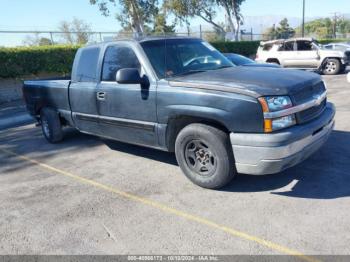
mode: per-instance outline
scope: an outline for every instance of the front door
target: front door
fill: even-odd
[[[318,51],[318,49],[311,41],[303,40],[302,40],[297,41],[296,63],[296,67],[303,68],[314,68],[318,67],[320,58]]]
[[[108,46],[106,50],[103,62],[101,79],[97,89],[97,104],[100,117],[100,124],[105,136],[114,139],[142,145],[156,146],[157,137],[156,136],[156,124],[157,120],[156,113],[156,82],[150,79],[150,84],[146,86],[142,86],[139,84],[120,84],[116,82],[116,73],[123,68],[137,68],[142,76],[146,73],[140,62],[137,53],[133,46],[126,43],[120,43]]]

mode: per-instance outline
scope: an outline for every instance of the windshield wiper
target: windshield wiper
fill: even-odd
[[[226,65],[224,66],[218,67],[211,70],[217,70],[227,68],[231,68],[235,66],[230,65]]]

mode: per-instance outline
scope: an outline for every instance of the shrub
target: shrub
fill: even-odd
[[[72,66],[75,54],[79,46],[69,46],[62,45],[60,46],[21,47],[17,48],[0,48],[0,78],[16,78],[28,75],[37,75],[41,73],[71,74]],[[210,43],[220,51],[224,53],[235,53],[247,56],[254,56],[256,53],[260,43],[260,41],[250,41],[230,42],[219,41]],[[320,44],[325,44],[332,42],[339,42],[347,40],[331,39],[318,40]]]
[[[212,42],[211,44],[221,52],[224,53],[235,53],[240,54],[246,56],[252,56],[256,54],[258,47],[259,47],[260,41],[241,41],[239,42]]]
[[[50,73],[69,74],[71,71],[72,65],[78,46],[43,46],[39,47],[31,47],[9,48],[0,48],[0,78],[14,78],[26,75],[35,75],[41,73]]]

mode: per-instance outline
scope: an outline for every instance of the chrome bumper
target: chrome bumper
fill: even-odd
[[[246,174],[259,175],[278,173],[303,161],[320,148],[327,140],[334,126],[334,122],[335,108],[331,103],[327,103],[326,109],[320,117],[306,124],[292,127],[280,132],[269,134],[241,134],[231,133],[230,138],[234,155],[237,172]]]

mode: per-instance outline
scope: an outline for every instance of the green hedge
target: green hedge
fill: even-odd
[[[39,47],[31,47],[9,48],[0,48],[0,78],[16,78],[28,75],[37,75],[41,73],[71,74],[70,73],[75,54],[79,46],[43,46]],[[211,44],[223,53],[238,53],[247,56],[251,56],[255,55],[260,42],[261,41],[243,41],[239,42],[212,42]],[[343,40],[326,39],[318,41],[322,44],[333,42],[347,41]]]
[[[349,42],[349,39],[321,39],[316,41],[319,41],[317,42],[323,45],[331,43],[336,43],[345,42]]]
[[[220,51],[224,53],[237,53],[246,56],[250,56],[255,55],[259,46],[260,42],[261,41],[242,41],[238,42],[212,42],[211,44]]]
[[[30,47],[8,48],[0,48],[0,78],[16,78],[28,75],[37,75],[41,73],[47,73],[70,74],[72,65],[76,51],[80,47],[76,46],[41,46],[39,47]],[[255,54],[260,41],[248,42],[216,42],[212,43],[216,48],[222,52],[233,52],[248,56]]]
[[[26,75],[36,75],[40,73],[51,73],[68,74],[70,73],[75,54],[79,46],[42,46],[40,47],[31,47],[9,48],[0,48],[0,78],[15,78]]]

